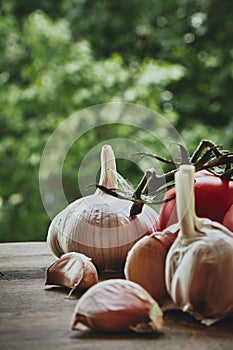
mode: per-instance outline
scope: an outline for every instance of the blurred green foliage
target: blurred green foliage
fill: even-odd
[[[41,155],[50,135],[62,121],[75,112],[93,105],[107,102],[118,101],[140,104],[159,112],[175,126],[192,152],[202,138],[208,138],[231,150],[233,146],[233,101],[232,97],[233,67],[233,50],[232,46],[233,28],[233,5],[232,1],[204,0],[149,1],[73,0],[42,0],[38,2],[26,0],[1,0],[0,5],[0,107],[0,155],[1,159],[0,182],[0,241],[44,240],[50,220],[43,207],[40,195],[38,177]],[[159,153],[140,132],[119,126],[115,128],[96,129],[82,137],[70,152],[64,165],[63,177],[67,195],[70,201],[79,196],[76,175],[77,169],[82,159],[91,147],[107,139],[122,137],[129,138],[133,135],[150,146],[153,152]],[[134,164],[123,161],[119,166],[120,172],[135,185],[140,179],[141,174]]]

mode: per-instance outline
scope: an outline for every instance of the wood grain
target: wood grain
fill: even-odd
[[[60,287],[44,287],[45,270],[55,259],[50,252],[45,242],[35,242],[33,243],[0,243],[0,350],[28,349],[32,350],[43,349],[47,350],[51,349],[64,350],[81,349],[85,350],[94,349],[100,350],[109,349],[116,349],[127,350],[131,349],[156,350],[160,349],[165,350],[205,350],[209,349],[216,350],[229,350],[233,348],[233,316],[209,327],[202,325],[190,316],[179,311],[166,312],[164,316],[165,321],[162,333],[146,335],[139,335],[132,332],[116,334],[107,334],[94,332],[89,330],[79,331],[71,331],[70,326],[73,310],[80,294],[75,293],[72,299],[67,299],[68,290]],[[100,275],[100,279],[119,277],[115,274],[109,273]]]

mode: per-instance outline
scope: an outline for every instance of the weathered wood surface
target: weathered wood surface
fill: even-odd
[[[0,350],[6,350],[22,349],[45,350],[54,349],[58,350],[75,349],[81,349],[85,350],[94,349],[100,350],[111,349],[127,350],[131,349],[156,350],[160,349],[165,350],[205,350],[209,349],[216,350],[228,350],[233,349],[233,317],[227,319],[209,327],[202,325],[189,316],[179,311],[168,312],[164,314],[165,322],[164,327],[161,333],[148,335],[139,335],[132,332],[117,334],[106,334],[89,331],[71,331],[70,326],[73,310],[79,294],[74,295],[72,299],[65,298],[68,292],[65,288],[53,287],[44,287],[44,281],[45,269],[55,260],[48,249],[46,243],[41,243],[10,243],[0,244]]]

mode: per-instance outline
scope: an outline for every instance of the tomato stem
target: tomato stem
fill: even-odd
[[[158,160],[164,163],[175,166],[176,168],[162,175],[157,175],[154,169],[148,169],[145,173],[135,191],[130,194],[114,188],[110,189],[103,186],[96,185],[96,187],[109,194],[122,199],[130,200],[133,202],[130,213],[130,217],[141,213],[144,204],[161,204],[170,200],[174,199],[174,196],[165,200],[158,200],[159,196],[166,192],[169,188],[174,187],[174,180],[176,172],[180,165],[189,164],[195,166],[195,171],[206,170],[217,176],[229,181],[233,180],[233,153],[226,150],[220,150],[218,146],[213,142],[209,140],[202,140],[190,158],[188,152],[183,144],[175,143],[180,148],[180,161],[175,161],[166,159],[155,154],[143,153],[136,153],[142,157],[147,156]]]

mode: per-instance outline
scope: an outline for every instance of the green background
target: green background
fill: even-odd
[[[233,2],[229,0],[166,0],[136,1],[50,0],[33,1],[25,0],[1,0],[0,5],[0,157],[0,242],[44,240],[50,220],[43,207],[40,195],[38,178],[41,155],[48,139],[57,126],[69,116],[78,111],[97,104],[115,101],[128,102],[145,106],[160,113],[170,121],[181,135],[192,153],[201,139],[210,139],[226,149],[233,149],[233,100],[232,96],[233,78]],[[80,162],[87,152],[97,143],[116,137],[130,138],[136,131],[119,125],[115,129],[107,127],[97,128],[85,134],[78,144],[71,148],[64,165],[63,178],[65,191],[69,202],[80,196],[76,175]],[[118,169],[134,186],[140,181],[141,173],[132,162],[121,161]],[[146,135],[138,134],[138,141],[150,147],[152,153],[161,153]]]

